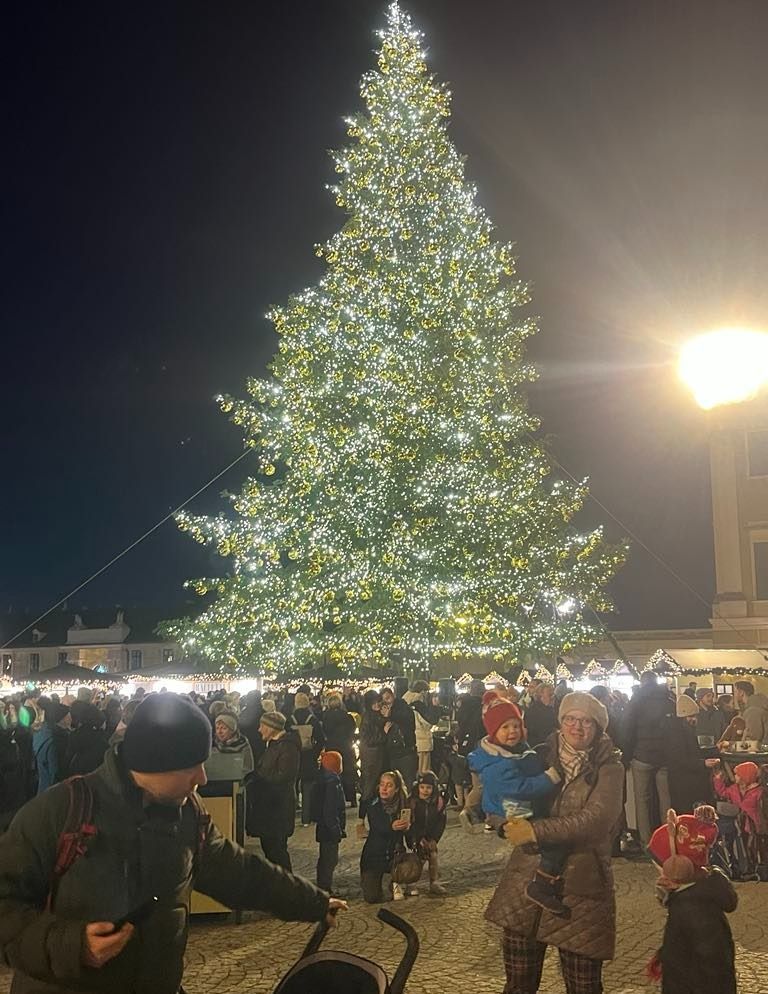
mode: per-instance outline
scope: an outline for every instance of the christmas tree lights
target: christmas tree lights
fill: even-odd
[[[600,531],[577,535],[570,521],[586,499],[586,487],[554,478],[522,387],[536,375],[524,356],[525,340],[537,330],[535,319],[519,315],[529,291],[517,277],[512,247],[498,242],[446,131],[450,93],[427,73],[422,38],[398,4],[391,5],[375,69],[364,76],[360,88],[366,110],[346,120],[350,143],[333,156],[339,181],[330,189],[348,218],[341,230],[315,252],[326,261],[325,276],[269,315],[281,339],[269,379],[250,379],[247,399],[220,398],[221,404],[258,454],[258,471],[233,499],[235,515],[208,518],[179,514],[180,527],[230,560],[229,576],[191,583],[200,594],[215,592],[215,601],[197,620],[168,625],[169,634],[205,657],[262,672],[293,673],[324,658],[345,668],[387,663],[393,650],[426,664],[435,654],[482,655],[510,663],[522,650],[557,652],[598,638],[581,609],[607,609],[604,586],[624,557],[625,549],[606,545]]]

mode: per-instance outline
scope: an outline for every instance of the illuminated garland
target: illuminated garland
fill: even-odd
[[[366,110],[346,120],[351,143],[333,155],[339,182],[330,189],[348,218],[341,231],[315,250],[328,267],[319,282],[270,313],[281,342],[268,380],[248,380],[249,400],[221,397],[221,404],[258,455],[258,471],[232,500],[236,517],[178,515],[180,527],[228,560],[228,576],[192,582],[198,594],[216,593],[216,601],[197,620],[167,625],[167,635],[208,658],[235,662],[264,675],[299,672],[323,657],[351,672],[358,665],[385,665],[394,651],[426,668],[435,655],[488,656],[499,665],[526,650],[552,654],[595,641],[600,634],[581,612],[609,608],[604,586],[624,559],[625,549],[606,545],[601,530],[576,535],[571,522],[587,497],[586,485],[551,478],[551,465],[522,389],[536,374],[524,357],[525,340],[537,330],[535,319],[519,314],[530,293],[517,275],[512,247],[498,242],[447,132],[450,93],[427,73],[422,38],[396,3],[391,4],[375,70],[364,75],[360,89]]]

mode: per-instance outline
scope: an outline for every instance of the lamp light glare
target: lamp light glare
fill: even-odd
[[[681,350],[678,368],[679,375],[693,393],[698,404],[706,410],[723,405],[739,403],[751,399],[768,383],[768,334],[739,328],[725,328],[704,334],[687,343]]]

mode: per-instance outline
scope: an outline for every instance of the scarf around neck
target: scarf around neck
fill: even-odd
[[[558,752],[560,763],[565,774],[565,784],[569,783],[579,775],[587,763],[589,758],[589,750],[576,750],[566,741],[561,733],[558,739]]]

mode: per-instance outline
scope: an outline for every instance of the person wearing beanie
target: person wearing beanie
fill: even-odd
[[[711,760],[707,762],[714,772],[713,785],[716,796],[720,799],[736,806],[741,813],[741,822],[748,858],[747,875],[751,878],[757,866],[768,863],[768,825],[766,817],[766,787],[760,783],[760,769],[754,762],[748,761],[736,765],[733,769],[735,782],[728,783],[719,760]]]
[[[409,804],[411,812],[411,827],[406,833],[406,838],[411,846],[428,865],[429,881],[429,893],[433,896],[444,896],[446,892],[439,879],[438,844],[445,830],[447,816],[444,798],[440,794],[437,776],[431,770],[418,774],[412,789]],[[418,891],[410,885],[405,892],[411,896],[417,896]]]
[[[696,691],[696,701],[700,709],[697,715],[697,737],[706,736],[711,737],[713,746],[720,741],[729,721],[725,713],[716,706],[713,688],[703,687]]]
[[[726,916],[735,910],[738,899],[732,884],[722,872],[716,869],[698,867],[691,858],[673,853],[662,862],[661,873],[656,885],[658,898],[668,912],[661,947],[646,970],[650,977],[661,981],[661,994],[737,994],[733,938]]]
[[[216,719],[218,715],[229,709],[226,701],[220,700],[213,700],[208,708],[211,724],[215,724]]]
[[[487,818],[486,827],[495,830],[511,816],[528,819],[546,814],[548,802],[562,778],[554,767],[545,769],[538,755],[528,744],[522,714],[517,706],[493,690],[483,696],[483,723],[488,734],[468,758],[471,769],[478,773],[483,787],[483,805]],[[528,899],[558,916],[567,917],[570,911],[556,896],[562,870],[568,852],[563,847],[546,845],[542,847],[542,859],[535,876],[525,891]]]
[[[714,798],[710,774],[705,762],[706,758],[699,745],[697,730],[697,719],[700,709],[696,702],[688,695],[682,694],[676,699],[675,716],[666,719],[663,728],[663,760],[668,773],[668,785],[671,807],[678,812],[691,813],[698,804],[711,804]]]
[[[339,846],[342,839],[346,837],[346,803],[341,777],[343,770],[343,759],[339,751],[322,751],[319,758],[319,774],[312,786],[310,809],[311,819],[316,825],[315,837],[319,847],[316,869],[316,881],[319,888],[329,893],[333,893],[333,875],[339,859]]]
[[[264,751],[255,759],[254,768],[248,779],[246,829],[248,835],[259,838],[260,844],[266,858],[289,871],[292,867],[287,840],[293,835],[295,826],[296,800],[295,786],[300,770],[301,747],[298,736],[293,732],[286,731],[286,716],[279,711],[265,711],[260,720],[259,733],[264,743]]]
[[[686,856],[697,870],[703,870],[709,863],[711,848],[718,838],[718,831],[716,823],[709,813],[712,809],[708,806],[700,806],[695,814],[677,814],[673,808],[666,812],[666,822],[655,830],[649,841],[647,850],[654,864],[660,868],[671,855]]]
[[[104,727],[106,715],[94,705],[76,701],[71,708],[74,727],[67,740],[66,776],[83,775],[93,772],[103,763],[105,754],[110,746]]]
[[[204,765],[212,745],[209,719],[188,698],[168,693],[147,695],[136,710],[122,741],[109,750],[100,769],[75,782],[83,793],[83,848],[73,851],[59,880],[54,875],[60,836],[70,817],[74,786],[57,784],[22,807],[0,840],[0,911],[3,948],[12,950],[13,990],[64,994],[85,989],[100,994],[178,994],[182,980],[188,927],[187,910],[193,888],[234,909],[268,911],[285,920],[334,923],[330,912],[345,908],[344,902],[332,901],[314,886],[223,837],[207,813],[195,789],[206,784]],[[145,921],[115,925],[147,904],[154,897],[151,914]]]
[[[38,772],[37,794],[40,794],[67,777],[67,752],[72,720],[70,708],[46,698],[41,698],[43,720],[33,723],[32,748]]]
[[[219,753],[240,754],[243,760],[243,771],[244,777],[254,769],[254,759],[250,744],[245,736],[241,733],[237,715],[230,711],[223,711],[218,714],[215,720],[213,746]]]
[[[557,947],[566,989],[593,993],[602,990],[602,963],[614,957],[616,933],[615,900],[610,851],[623,803],[624,768],[612,741],[602,732],[608,720],[598,701],[588,695],[567,694],[559,708],[560,727],[536,750],[544,768],[554,770],[561,782],[552,795],[548,813],[535,819],[510,816],[503,826],[503,835],[514,846],[484,916],[502,929],[507,990],[532,991],[537,988],[532,978],[540,977],[548,944]],[[533,900],[531,890],[542,861],[542,850],[549,846],[564,847],[565,861],[555,893],[570,914],[568,920]]]
[[[309,694],[299,691],[294,697],[293,730],[297,734],[301,749],[299,782],[301,798],[301,821],[304,828],[311,823],[311,805],[312,787],[318,776],[318,762],[320,754],[326,743],[322,722],[317,717],[312,710]]]

